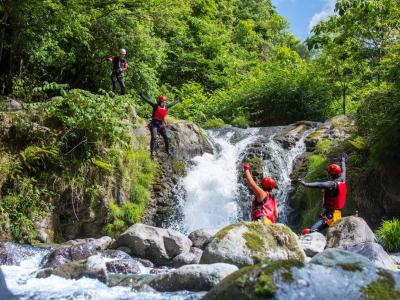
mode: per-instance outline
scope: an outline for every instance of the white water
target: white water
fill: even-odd
[[[191,168],[182,182],[184,192],[180,196],[182,215],[179,224],[174,224],[170,226],[186,233],[202,228],[220,228],[226,225],[236,222],[241,218],[250,214],[249,208],[252,197],[238,180],[240,175],[237,170],[241,171],[241,162],[246,155],[247,150],[254,141],[262,142],[264,150],[268,150],[269,158],[263,161],[263,176],[271,176],[278,182],[277,199],[279,211],[279,223],[287,223],[287,213],[288,215],[287,201],[291,187],[290,176],[292,172],[294,162],[305,150],[305,139],[311,130],[305,132],[299,141],[288,150],[273,140],[274,135],[268,136],[261,136],[257,128],[240,131],[245,138],[235,143],[232,138],[237,130],[227,131],[222,136],[218,135],[218,131],[207,131],[207,137],[213,142],[214,154],[206,153],[193,159],[195,166]],[[245,204],[240,207],[239,201]]]
[[[290,150],[283,149],[280,145],[271,138],[267,145],[267,146],[271,151],[271,161],[264,162],[263,174],[269,174],[274,173],[274,169],[278,168],[277,176],[276,180],[278,184],[277,194],[279,215],[279,223],[287,223],[287,216],[290,211],[287,202],[289,194],[291,190],[291,182],[290,175],[292,174],[294,163],[299,156],[304,153],[306,149],[305,140],[308,135],[314,130],[311,129],[304,132],[302,136]]]
[[[185,200],[183,207],[183,223],[184,231],[189,232],[201,228],[219,228],[238,220],[238,206],[235,200],[236,191],[238,183],[237,180],[238,177],[236,165],[239,156],[246,147],[248,145],[256,139],[257,128],[248,131],[248,137],[239,142],[235,145],[229,142],[235,132],[228,132],[224,136],[219,137],[211,132],[208,133],[208,138],[213,141],[215,153],[214,155],[207,153],[194,159],[196,165],[191,169],[183,180],[183,185],[186,191]]]
[[[113,300],[118,299],[123,300],[134,299],[141,300],[159,300],[163,299],[174,300],[196,300],[201,298],[202,294],[184,291],[172,293],[163,293],[157,292],[149,288],[142,291],[137,291],[127,287],[109,287],[96,279],[82,278],[78,280],[66,279],[53,275],[47,278],[36,278],[36,274],[40,268],[40,263],[43,258],[49,251],[37,251],[31,256],[22,261],[20,266],[9,266],[3,265],[1,268],[5,276],[7,286],[13,294],[23,299],[42,300],[49,299],[84,300],[92,299]]]

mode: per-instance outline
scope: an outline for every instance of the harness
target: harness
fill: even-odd
[[[261,217],[265,217],[269,219],[272,223],[275,223],[276,215],[276,199],[272,197],[271,196],[269,192],[267,192],[267,194],[263,200],[264,201],[258,202],[255,196],[252,203],[251,214],[251,220],[254,221]]]

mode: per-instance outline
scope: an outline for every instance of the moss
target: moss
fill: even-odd
[[[400,299],[400,290],[396,289],[396,285],[395,281],[393,277],[389,272],[383,270],[379,270],[379,279],[374,281],[370,283],[365,287],[361,289],[362,299],[367,300],[385,300]]]
[[[359,264],[355,263],[341,263],[343,264],[339,264],[339,268],[340,266],[343,270],[353,272],[359,272],[363,271],[363,269]]]
[[[316,150],[315,148],[316,153],[324,155],[327,154],[330,148],[332,141],[327,139],[325,140],[320,140],[316,145]]]
[[[255,286],[255,293],[259,295],[267,297],[271,297],[275,294],[276,290],[276,287],[273,280],[269,275],[264,274],[259,277]]]
[[[174,173],[181,177],[185,175],[186,173],[186,167],[184,163],[180,161],[174,159],[173,161],[172,159],[172,164],[174,171]]]
[[[223,120],[219,118],[214,118],[207,120],[202,127],[206,129],[216,128],[220,128],[226,126]]]
[[[217,241],[222,239],[227,235],[230,230],[236,227],[240,226],[240,224],[231,224],[223,228],[219,231],[218,232],[215,237],[215,238]]]
[[[264,245],[264,241],[261,237],[259,233],[255,233],[250,231],[248,231],[244,233],[243,236],[246,242],[246,246],[251,250],[255,252],[260,252],[264,250],[265,249]]]

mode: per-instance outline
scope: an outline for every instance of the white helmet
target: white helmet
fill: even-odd
[[[119,51],[121,55],[126,55],[126,50],[123,48],[122,47]]]

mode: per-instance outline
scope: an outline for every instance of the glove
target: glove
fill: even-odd
[[[345,162],[348,158],[348,155],[346,153],[342,153],[341,156],[340,155],[342,162],[344,160]]]
[[[244,171],[246,171],[250,169],[251,167],[250,163],[245,163],[243,166]]]
[[[299,183],[303,185],[305,185],[305,183],[303,179],[302,178],[298,178],[297,181]]]

